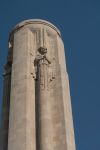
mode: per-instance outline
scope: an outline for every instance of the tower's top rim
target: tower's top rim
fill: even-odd
[[[61,36],[61,34],[58,28],[54,25],[48,21],[40,19],[27,19],[29,20],[25,20],[17,24],[12,30],[10,34],[10,37],[13,33],[14,32],[24,26],[30,24],[43,24],[48,26],[52,28]]]

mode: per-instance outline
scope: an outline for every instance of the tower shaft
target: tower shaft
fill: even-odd
[[[8,111],[9,115],[4,114],[4,116],[7,116],[8,124],[4,118],[3,123],[3,132],[7,131],[7,134],[3,134],[2,150],[75,150],[74,132],[73,127],[72,114],[70,97],[69,86],[68,74],[67,74],[65,58],[63,42],[59,30],[55,26],[50,23],[46,21],[40,20],[26,20],[16,26],[13,30],[10,35],[9,41],[10,71],[9,84],[6,79],[7,86],[10,92],[8,92],[7,99],[10,103],[10,106],[5,104],[4,105]],[[6,148],[4,145],[5,141],[7,144]],[[6,63],[9,64],[9,61]],[[7,124],[7,127],[4,126]]]

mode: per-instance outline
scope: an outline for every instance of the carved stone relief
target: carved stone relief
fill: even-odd
[[[52,81],[53,83],[54,78],[55,80],[55,76],[54,73],[55,75],[52,62],[48,59],[46,55],[47,53],[47,48],[43,47],[41,47],[38,49],[39,53],[38,55],[37,55],[35,60],[34,63],[36,70],[35,68],[36,73],[35,71],[36,75],[36,78],[40,84],[41,89],[47,89],[47,91],[50,87]]]
[[[32,29],[31,28],[31,32],[32,32],[34,36],[33,42],[34,48],[33,46],[33,51],[31,50],[30,54],[31,68],[31,74],[34,79],[38,82],[40,82],[40,85],[41,89],[45,89],[49,90],[49,89],[54,87],[55,85],[56,69],[56,65],[55,61],[56,63],[55,56],[55,35],[49,35],[48,37],[48,33],[46,29],[42,29],[43,28],[39,29],[36,30]],[[34,51],[35,51],[34,55],[33,52]],[[40,44],[40,48],[39,46]]]
[[[40,30],[39,29],[35,29],[34,31],[34,29],[30,29],[30,34],[29,38],[30,38],[29,42],[31,46],[30,49],[30,72],[33,78],[36,79],[36,74],[35,73],[36,71],[35,70],[34,61],[36,56],[37,46],[39,43],[39,38],[38,38]]]

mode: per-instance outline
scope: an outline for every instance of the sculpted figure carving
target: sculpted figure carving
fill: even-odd
[[[54,75],[52,66],[51,61],[47,58],[46,53],[47,55],[47,48],[45,47],[40,47],[38,50],[39,54],[37,55],[35,60],[34,63],[35,67],[36,79],[39,80],[41,87],[41,89],[47,88],[48,90],[49,84],[54,78]]]

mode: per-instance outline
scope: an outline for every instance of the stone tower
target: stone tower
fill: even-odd
[[[10,35],[9,40],[9,48],[7,62],[5,66],[4,79],[3,105],[3,115],[1,137],[0,150],[75,150],[75,146],[73,126],[71,104],[70,98],[69,85],[68,74],[66,70],[66,64],[65,60],[64,47],[60,32],[54,25],[46,21],[38,19],[32,19],[30,20],[26,20],[22,22],[15,26]]]

